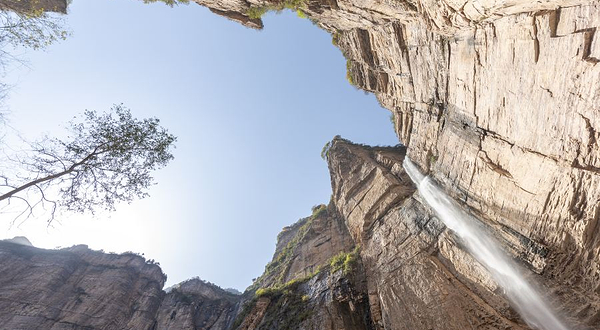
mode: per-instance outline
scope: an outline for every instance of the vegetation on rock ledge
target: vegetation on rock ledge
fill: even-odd
[[[334,273],[340,270],[343,270],[343,274],[346,275],[351,274],[355,268],[358,259],[360,248],[360,246],[356,246],[351,252],[341,252],[336,255],[332,257],[329,263],[331,268],[329,272]]]
[[[279,12],[285,9],[290,9],[299,12],[302,6],[306,4],[307,0],[285,0],[280,2],[269,4],[263,6],[257,7],[253,7],[249,8],[246,14],[249,18],[254,19],[260,19],[266,13],[270,11],[274,11]],[[304,15],[304,13],[301,14]]]

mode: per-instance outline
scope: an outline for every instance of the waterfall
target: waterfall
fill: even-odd
[[[547,303],[531,284],[525,280],[519,266],[505,254],[496,240],[483,229],[482,224],[475,218],[464,211],[434,183],[430,177],[425,177],[409,159],[405,158],[403,165],[404,169],[418,188],[419,193],[434,210],[439,219],[463,241],[471,255],[487,269],[499,286],[503,288],[506,295],[529,326],[539,329],[548,330],[565,330],[569,329],[558,318]]]

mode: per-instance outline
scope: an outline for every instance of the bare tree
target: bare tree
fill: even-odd
[[[50,139],[32,144],[32,149],[28,156],[12,158],[24,169],[19,173],[11,176],[0,172],[0,203],[4,203],[4,207],[19,208],[15,218],[26,219],[33,215],[34,209],[40,207],[50,213],[49,221],[53,220],[58,209],[79,212],[93,212],[99,208],[113,211],[117,202],[130,202],[135,199],[148,196],[147,190],[153,184],[152,171],[165,166],[173,157],[170,151],[177,138],[159,125],[159,120],[155,118],[139,120],[133,118],[129,110],[121,105],[115,105],[109,113],[98,114],[94,111],[85,111],[81,122],[70,122],[70,136],[66,139]]]

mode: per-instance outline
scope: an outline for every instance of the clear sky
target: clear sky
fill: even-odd
[[[195,4],[170,8],[160,3],[148,5],[136,0],[75,0],[66,19],[73,36],[42,51],[27,51],[28,66],[13,66],[4,80],[13,86],[7,103],[10,126],[32,141],[45,132],[52,136],[61,134],[63,124],[85,109],[108,110],[114,103],[124,103],[137,118],[154,116],[178,138],[174,161],[154,175],[158,183],[150,191],[151,197],[128,205],[120,205],[115,212],[94,217],[77,215],[62,218],[48,229],[42,219],[31,219],[19,227],[11,225],[8,215],[0,214],[0,239],[25,234],[36,246],[49,248],[86,244],[92,248],[118,252],[131,251],[144,253],[146,257],[158,261],[169,278],[168,285],[196,276],[222,286],[242,290],[262,273],[274,250],[276,237],[281,228],[310,214],[312,205],[329,202],[331,190],[327,165],[319,156],[323,145],[337,134],[357,142],[378,145],[393,145],[397,143],[387,112],[379,106],[374,96],[355,89],[345,80],[345,61],[340,51],[332,45],[330,35],[291,12],[265,15],[265,30],[255,31],[218,16]]]

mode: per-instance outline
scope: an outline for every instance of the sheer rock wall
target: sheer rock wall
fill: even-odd
[[[530,270],[542,276],[551,292],[562,301],[564,312],[587,326],[596,327],[600,319],[600,230],[598,224],[600,205],[598,140],[600,92],[600,35],[597,31],[600,21],[600,3],[596,1],[381,1],[354,1],[308,0],[296,6],[314,22],[331,33],[334,41],[347,58],[350,82],[360,88],[375,93],[381,105],[393,112],[399,140],[407,146],[407,155],[440,183],[449,194],[476,214],[504,244],[508,251],[519,258]],[[358,243],[364,240],[362,229],[369,228],[385,210],[376,208],[369,213],[348,213],[348,227]],[[278,2],[249,0],[249,7],[272,6]],[[402,193],[388,193],[385,198],[399,199]],[[471,276],[476,282],[487,283],[488,279]]]

